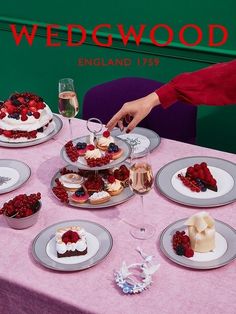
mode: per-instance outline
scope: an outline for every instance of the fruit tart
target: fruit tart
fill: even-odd
[[[101,176],[99,175],[90,175],[84,183],[84,186],[89,194],[90,195],[95,192],[103,191],[105,184]]]
[[[101,192],[94,192],[89,198],[90,203],[94,205],[96,205],[108,202],[111,198],[110,194],[108,192],[104,191],[99,191]]]
[[[129,185],[129,176],[130,172],[128,168],[124,165],[121,165],[119,168],[114,170],[114,175],[115,179],[116,179],[120,181],[121,181],[123,186],[126,187]]]
[[[81,203],[80,204],[84,203],[88,200],[89,196],[89,195],[85,188],[84,187],[80,187],[80,188],[76,190],[74,194],[71,196],[71,200],[77,203]]]

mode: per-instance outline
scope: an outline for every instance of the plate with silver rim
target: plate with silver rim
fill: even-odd
[[[200,156],[196,156],[194,157],[188,157],[179,159],[171,162],[162,167],[158,172],[155,179],[156,188],[167,198],[173,201],[187,206],[198,207],[215,207],[225,205],[234,202],[236,199],[236,164],[233,163],[224,159],[212,157]],[[188,167],[201,163],[206,162],[211,173],[216,180],[218,189],[217,192],[207,189],[207,191],[197,193],[192,191],[184,185],[178,177],[178,174],[185,174]]]
[[[32,246],[32,254],[35,260],[43,266],[53,270],[66,272],[77,271],[83,270],[89,268],[98,264],[108,255],[112,248],[113,244],[113,239],[111,234],[106,228],[99,224],[91,221],[83,220],[71,220],[59,222],[50,226],[43,230],[37,235],[33,241]],[[78,226],[85,229],[87,233],[87,248],[88,252],[85,256],[58,258],[56,254],[56,243],[55,236],[56,230],[67,226]]]
[[[111,198],[108,202],[100,204],[91,204],[87,202],[82,204],[74,202],[71,200],[69,200],[69,205],[75,207],[82,209],[99,209],[111,207],[116,206],[125,202],[135,196],[134,192],[128,187],[125,187],[123,191],[118,195],[114,196],[111,196]],[[56,187],[55,180],[55,179],[59,178],[61,175],[59,170],[53,177],[51,181],[51,187],[52,189],[55,185]],[[64,167],[69,170],[77,172],[78,168],[74,166],[68,165]],[[58,200],[58,197],[53,193],[53,194]],[[69,195],[74,193],[68,192],[70,194]],[[127,166],[126,162],[124,164]]]
[[[62,159],[68,163],[77,167],[82,170],[103,170],[115,167],[119,165],[125,161],[127,159],[128,159],[131,153],[131,148],[129,144],[125,141],[118,138],[115,138],[115,143],[119,148],[123,150],[123,153],[119,159],[113,160],[108,164],[102,166],[96,167],[92,167],[92,168],[88,166],[84,157],[79,157],[77,161],[76,162],[72,162],[69,157],[68,157],[66,152],[65,147],[62,147],[61,154]],[[90,136],[88,135],[89,136],[85,136],[77,138],[72,141],[74,146],[75,145],[79,142],[84,142],[88,144],[90,143]],[[101,136],[99,133],[97,136]]]
[[[18,160],[12,159],[0,159],[0,194],[8,193],[9,192],[14,190],[18,188],[26,182],[29,178],[31,174],[31,170],[29,166],[26,164]]]
[[[169,259],[173,262],[184,267],[202,270],[206,270],[218,268],[226,265],[236,259],[236,230],[229,225],[221,221],[215,219],[216,240],[216,244],[215,248],[212,252],[202,253],[194,253],[194,255],[191,259],[186,257],[177,255],[174,250],[172,246],[172,238],[176,231],[186,231],[186,227],[183,223],[188,219],[186,218],[177,221],[171,224],[164,229],[161,234],[159,240],[160,248],[163,254]]]
[[[4,142],[0,140],[0,147],[15,148],[21,148],[33,146],[46,142],[54,136],[58,134],[62,128],[63,124],[62,119],[61,121],[60,117],[55,114],[53,114],[53,120],[55,124],[55,127],[53,131],[46,136],[42,138],[24,142]]]
[[[111,133],[114,136],[116,136],[126,141],[132,146],[133,146],[134,153],[133,154],[134,158],[137,158],[142,157],[147,149],[151,152],[157,148],[160,144],[161,143],[161,139],[159,135],[155,132],[149,129],[141,127],[137,127],[130,133],[125,133],[121,132],[119,128],[114,129]]]

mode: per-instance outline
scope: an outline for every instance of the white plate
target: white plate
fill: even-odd
[[[140,127],[136,127],[131,133],[127,134],[128,133],[123,133],[118,129],[114,129],[111,134],[120,138],[128,143],[133,145],[134,146],[133,150],[134,150],[133,156],[134,154],[134,158],[138,158],[143,156],[143,152],[149,148],[150,152],[157,148],[160,144],[161,140],[160,136],[155,132],[151,130],[144,128]]]
[[[113,242],[112,237],[110,233],[106,228],[101,225],[94,222],[89,221],[85,220],[71,220],[57,223],[48,227],[40,232],[35,238],[32,245],[32,254],[36,261],[47,268],[59,271],[63,271],[68,272],[81,270],[89,268],[97,264],[103,260],[109,253],[112,248]],[[85,231],[89,233],[88,240],[88,254],[79,257],[57,258],[54,245],[55,245],[55,234],[57,229],[63,227],[72,226],[74,225],[79,226],[85,229]]]
[[[103,166],[98,167],[94,167],[92,168],[88,166],[86,162],[84,157],[79,157],[77,161],[76,162],[72,162],[69,158],[66,153],[66,152],[64,145],[61,151],[61,156],[63,160],[64,160],[71,165],[73,165],[80,169],[85,170],[91,170],[93,171],[98,170],[102,170],[112,168],[117,166],[124,162],[127,158],[129,158],[131,152],[131,148],[129,144],[128,144],[124,141],[120,139],[116,138],[115,142],[117,146],[118,144],[119,148],[123,149],[123,153],[121,157],[115,160],[112,160],[110,163]],[[83,137],[77,138],[72,141],[74,145],[79,142],[83,142],[88,143],[90,142],[90,138],[89,136],[85,136]]]
[[[20,148],[34,146],[43,143],[47,141],[57,134],[58,134],[61,129],[63,125],[62,120],[57,115],[53,114],[53,120],[55,124],[55,128],[51,133],[46,136],[42,138],[24,142],[6,142],[0,141],[0,147],[16,148]]]
[[[3,194],[12,191],[16,189],[26,182],[29,178],[31,174],[31,171],[28,165],[20,161],[12,159],[0,159],[0,194]]]
[[[216,247],[213,252],[201,253],[197,253],[195,252],[193,257],[189,258],[182,256],[178,256],[175,252],[172,246],[172,238],[176,231],[186,231],[186,227],[184,223],[188,218],[182,219],[175,222],[166,227],[162,232],[160,236],[160,248],[164,255],[172,261],[180,265],[188,268],[199,269],[212,269],[220,267],[225,265],[233,261],[236,257],[236,230],[227,224],[219,220],[215,220],[216,238]]]
[[[197,157],[189,157],[176,160],[169,163],[162,167],[158,172],[156,176],[155,183],[158,190],[169,199],[178,203],[190,206],[199,207],[213,207],[225,205],[234,202],[236,199],[236,164],[226,160],[218,158],[201,156]],[[200,193],[193,192],[185,186],[183,184],[177,177],[178,173],[182,173],[185,174],[188,167],[200,162],[206,162],[213,176],[217,180],[218,191],[215,192],[208,189],[206,192],[198,192]]]

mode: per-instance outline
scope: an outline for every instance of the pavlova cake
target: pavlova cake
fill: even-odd
[[[42,98],[34,94],[26,92],[27,93],[15,93],[10,96],[10,98],[3,102],[0,102],[0,140],[6,142],[21,142],[30,141],[44,137],[51,133],[55,128],[55,124],[53,120],[53,115],[48,105],[44,102]]]
[[[86,255],[87,253],[87,249],[86,232],[84,229],[78,226],[69,226],[71,227],[66,227],[58,229],[55,236],[56,238],[56,246],[57,256],[58,258],[65,257],[77,256]]]

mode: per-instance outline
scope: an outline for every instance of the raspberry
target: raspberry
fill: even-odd
[[[78,233],[71,230],[69,230],[62,235],[62,240],[66,245],[68,242],[75,243],[79,240],[79,236]]]
[[[39,119],[40,117],[40,113],[36,111],[37,112],[33,112],[33,115],[35,119]]]
[[[95,148],[95,146],[91,144],[89,144],[88,146],[87,144],[87,149],[90,150],[94,150]]]
[[[0,119],[3,119],[6,115],[6,113],[4,112],[0,112]]]
[[[110,177],[109,175],[107,179],[108,181],[108,182],[112,184],[113,183],[114,183],[116,179],[115,178],[114,176],[110,175]]]
[[[22,121],[26,121],[28,118],[28,116],[26,115],[21,115],[21,119]]]
[[[185,248],[184,256],[188,258],[192,257],[194,255],[194,251],[189,247]]]
[[[103,134],[104,137],[108,138],[110,136],[110,132],[108,131],[104,131]]]

